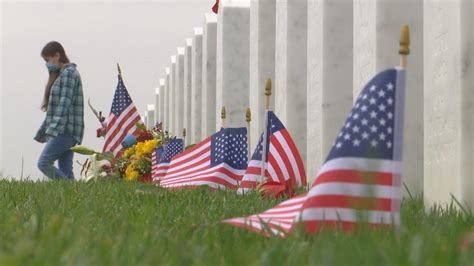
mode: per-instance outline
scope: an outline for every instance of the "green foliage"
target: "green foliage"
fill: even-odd
[[[175,190],[170,191],[144,184],[114,180],[101,180],[91,183],[62,181],[54,182],[16,182],[0,181],[0,265],[223,265],[306,265],[310,264],[327,265],[472,265],[474,258],[474,247],[464,251],[460,249],[460,242],[474,224],[472,215],[458,211],[455,204],[425,210],[420,196],[402,202],[402,227],[398,230],[369,230],[363,228],[351,234],[339,232],[322,232],[317,235],[309,236],[298,230],[286,239],[266,238],[251,232],[222,223],[222,219],[250,215],[267,209],[277,204],[276,200],[263,199],[256,194],[240,196],[231,191],[221,191],[213,192],[206,188]]]

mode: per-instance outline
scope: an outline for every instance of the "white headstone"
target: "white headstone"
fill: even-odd
[[[320,1],[310,1],[308,3],[308,53],[307,120],[307,163],[306,172],[309,180],[313,181],[332,147],[335,139],[352,107],[352,63],[353,55],[352,45],[353,41],[352,23],[353,13],[352,0]]]
[[[474,210],[474,166],[473,162],[474,132],[474,28],[474,2],[455,0],[450,1],[424,2],[424,68],[424,129],[425,135],[424,191],[425,202],[429,205],[436,203],[449,203],[452,195],[463,204]],[[419,89],[408,87],[406,91]],[[411,58],[409,64],[416,60]],[[411,118],[409,112],[406,119]]]
[[[148,116],[147,118],[148,111],[144,111],[144,114],[145,115],[141,116],[143,124],[148,128]]]
[[[156,122],[161,121],[160,118],[160,107],[161,109],[160,100],[160,87],[156,88],[155,89],[155,113],[154,115]]]
[[[202,132],[202,119],[201,121],[202,113],[202,60],[203,28],[194,28],[194,33],[192,47],[192,58],[191,67],[192,71],[191,80],[191,93],[192,97],[191,102],[191,143],[197,143],[203,139]]]
[[[175,98],[174,103],[175,121],[174,128],[176,136],[183,137],[181,133],[184,127],[183,121],[184,115],[183,110],[184,112],[184,51],[185,51],[184,47],[177,48],[176,67],[176,73],[174,81],[175,83]]]
[[[147,105],[147,111],[146,116],[147,120],[146,125],[148,129],[152,129],[154,127],[155,123],[155,105],[151,104]]]
[[[275,96],[275,111],[293,138],[302,158],[303,162],[306,162],[306,137],[307,121],[306,117],[307,109],[307,7],[307,1],[303,0],[294,1],[288,0],[277,1],[276,8],[276,40],[275,79],[273,92]]]
[[[160,85],[159,90],[159,95],[160,95],[158,107],[159,111],[158,113],[159,115],[157,119],[160,123],[163,123],[164,119],[164,104],[165,86],[165,79],[160,79],[159,82]]]
[[[165,131],[169,131],[169,117],[170,115],[169,110],[169,106],[170,82],[170,68],[168,67],[166,68],[165,69],[165,81],[164,100],[164,111],[163,128]]]
[[[246,125],[245,118],[245,111],[249,104],[249,81],[250,17],[250,0],[246,1],[227,0],[220,2],[217,28],[217,47],[216,90],[216,106],[215,113],[220,113],[221,108],[225,105],[227,113],[226,127],[237,127]],[[216,122],[216,128],[220,128],[222,125],[220,118]]]
[[[261,0],[257,1],[251,1],[250,16],[250,96],[249,103],[252,114],[251,128],[250,133],[251,141],[250,145],[252,150],[256,146],[261,133],[263,132],[264,122],[264,103],[265,97],[264,90],[267,78],[269,78],[274,82],[275,72],[275,37],[276,7],[276,1],[272,0]],[[270,109],[274,110],[274,97],[272,94],[270,102]]]
[[[184,58],[184,102],[183,106],[184,110],[183,115],[183,125],[187,132],[185,142],[186,143],[191,144],[191,103],[192,99],[191,90],[191,85],[192,77],[191,79],[192,70],[191,72],[192,50],[192,39],[186,39],[186,44]]]
[[[399,47],[400,30],[404,24],[409,24],[411,33],[411,52],[407,69],[406,82],[404,138],[402,168],[402,179],[412,194],[421,194],[423,187],[423,91],[423,73],[430,73],[423,70],[423,0],[401,0],[397,1],[385,0],[374,1],[356,0],[354,4],[354,87],[354,101],[365,84],[377,73],[388,68],[399,66],[400,57],[398,53]],[[403,188],[404,195],[408,193]]]
[[[169,97],[169,104],[168,108],[169,116],[169,132],[171,136],[177,136],[179,133],[175,131],[175,121],[176,117],[175,106],[176,91],[175,87],[176,67],[176,56],[171,56],[170,78],[169,86],[170,90]]]
[[[217,38],[217,16],[212,13],[207,13],[205,16],[203,39],[202,77],[202,131],[202,137],[204,138],[216,132],[216,60]]]

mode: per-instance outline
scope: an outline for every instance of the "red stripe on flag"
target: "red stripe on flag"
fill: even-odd
[[[136,126],[136,123],[140,121],[140,117],[138,116],[133,120],[129,122],[129,123],[123,131],[118,140],[122,140],[121,141],[116,141],[113,145],[111,149],[111,150],[115,150],[118,146],[119,144],[120,146],[122,141],[127,135],[131,132],[129,132],[132,128]],[[132,133],[136,133],[136,129],[135,131]]]
[[[298,170],[300,175],[302,186],[306,186],[307,184],[306,175],[303,162],[296,146],[294,142],[286,129],[283,129],[279,131],[285,139],[294,157],[297,164]]]
[[[104,149],[105,151],[109,151],[114,150],[109,147],[110,145],[114,145],[115,143],[111,144],[112,141],[114,141],[115,136],[120,133],[123,129],[123,125],[127,122],[129,118],[136,114],[138,114],[136,109],[137,108],[133,107],[124,115],[123,113],[117,117],[117,116],[114,115],[114,117],[107,127],[106,142],[105,140]],[[118,124],[113,132],[109,132],[117,122]],[[122,138],[120,138],[115,141],[116,142]]]
[[[295,181],[297,176],[296,176],[294,172],[289,158],[282,145],[275,135],[271,135],[271,142],[283,161],[285,167],[288,173],[289,177],[289,179],[294,179]],[[280,181],[283,185],[285,183],[284,176],[281,176]],[[291,156],[295,157],[294,152],[295,151],[290,151],[292,152]],[[288,142],[288,139],[287,139],[283,136],[286,142]]]
[[[211,137],[209,137],[194,146],[186,150],[186,151],[174,156],[172,159],[172,160],[176,160],[191,153],[196,150],[205,145],[211,140]]]
[[[370,172],[363,172],[351,170],[333,170],[321,174],[317,178],[312,185],[313,187],[319,184],[326,183],[335,182],[354,183],[358,184],[377,185],[381,185],[392,186],[393,175],[392,173]]]
[[[282,171],[280,168],[280,166],[277,161],[274,157],[272,153],[269,153],[269,156],[268,161],[270,165],[271,165],[275,172],[277,176],[276,177],[279,181],[281,184],[285,184],[285,179]]]
[[[317,206],[319,208],[348,208],[356,210],[374,210],[391,212],[392,204],[394,200],[386,198],[364,197],[358,197],[342,195],[319,195],[310,197],[306,200],[305,205],[313,206]]]

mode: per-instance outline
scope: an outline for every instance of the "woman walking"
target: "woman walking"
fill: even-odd
[[[34,139],[41,143],[46,143],[38,161],[38,167],[44,175],[51,179],[74,179],[73,168],[73,152],[69,149],[77,144],[81,144],[84,131],[84,109],[82,85],[81,78],[76,68],[76,64],[70,63],[64,49],[60,43],[52,41],[45,45],[41,52],[41,56],[45,61],[49,74],[49,78],[45,90],[41,109],[46,113],[46,117],[36,135]],[[58,161],[58,169],[54,165],[54,161]]]

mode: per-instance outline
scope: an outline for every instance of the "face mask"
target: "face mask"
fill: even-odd
[[[60,66],[57,65],[49,62],[48,63],[47,61],[46,66],[49,72],[54,72],[60,70]]]

